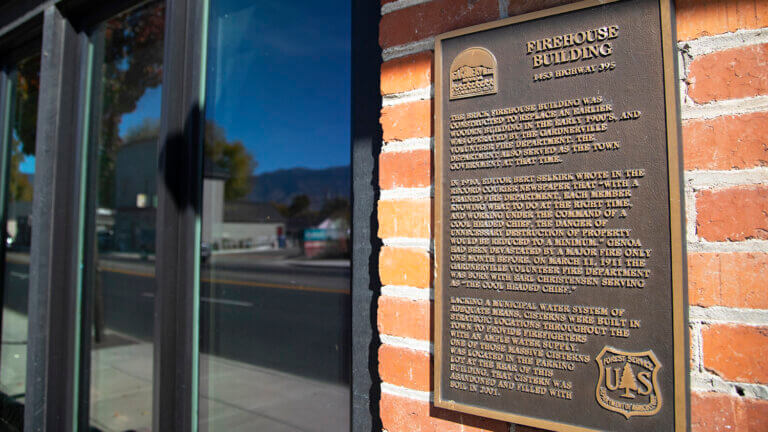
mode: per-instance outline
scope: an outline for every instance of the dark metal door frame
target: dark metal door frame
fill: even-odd
[[[137,5],[142,0],[11,0],[0,6],[0,66],[10,63],[21,46],[42,52],[33,212],[37,229],[33,238],[30,268],[29,333],[25,431],[66,431],[89,430],[88,411],[90,340],[90,302],[82,291],[83,224],[88,212],[85,207],[89,131],[85,129],[93,97],[90,91],[93,47],[89,32],[100,22],[129,7]],[[157,160],[158,192],[154,362],[153,429],[164,432],[197,430],[199,244],[204,100],[207,0],[165,0],[166,12],[160,142]],[[376,305],[378,278],[375,205],[376,159],[381,145],[379,75],[381,57],[377,42],[380,7],[374,1],[352,0],[352,175],[353,179],[352,336],[351,431],[380,430],[377,361]],[[0,87],[8,79],[5,72],[0,71]]]

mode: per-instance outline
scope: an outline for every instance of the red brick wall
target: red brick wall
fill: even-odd
[[[681,87],[690,300],[692,412],[692,431],[768,431],[768,220],[768,0],[676,0]],[[381,72],[383,147],[379,160],[381,194],[378,208],[379,236],[384,244],[380,251],[381,293],[378,310],[378,327],[382,343],[379,353],[379,371],[381,378],[381,420],[385,431],[509,431],[510,424],[431,407],[432,245],[431,239],[433,116],[433,36],[450,30],[571,2],[563,0],[383,0],[379,39],[384,59]],[[518,426],[515,431],[530,431],[534,429]]]

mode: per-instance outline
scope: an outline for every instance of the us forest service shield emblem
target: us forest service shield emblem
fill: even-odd
[[[659,412],[662,405],[662,398],[659,391],[658,374],[661,366],[654,353],[650,350],[641,352],[627,352],[606,346],[595,359],[599,368],[599,377],[596,389],[597,402],[605,409],[624,415],[628,419],[633,416],[652,416]]]

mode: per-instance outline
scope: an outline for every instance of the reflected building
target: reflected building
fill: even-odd
[[[13,250],[18,249],[28,250],[31,243],[32,221],[32,201],[8,201],[6,228],[6,245]]]
[[[114,210],[102,208],[99,214],[99,241],[102,246],[111,240],[113,251],[151,253],[154,249],[157,196],[156,174],[153,166],[142,162],[156,157],[157,146],[156,137],[126,142],[118,148],[116,157]],[[230,173],[211,163],[206,163],[203,184],[203,209],[202,242],[214,251],[235,250],[266,250],[286,245],[279,240],[284,236],[287,221],[271,203],[225,200],[225,185]]]
[[[114,229],[113,246],[115,251],[148,253],[154,252],[155,236],[155,223],[157,196],[156,169],[153,165],[145,162],[156,157],[157,149],[157,138],[147,138],[122,144],[117,151],[115,173],[114,218]]]

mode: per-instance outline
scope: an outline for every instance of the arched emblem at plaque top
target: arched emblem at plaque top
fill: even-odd
[[[498,72],[496,57],[488,50],[481,47],[473,47],[465,50],[458,54],[451,65],[450,72],[450,100],[493,94],[497,93],[498,89]]]

